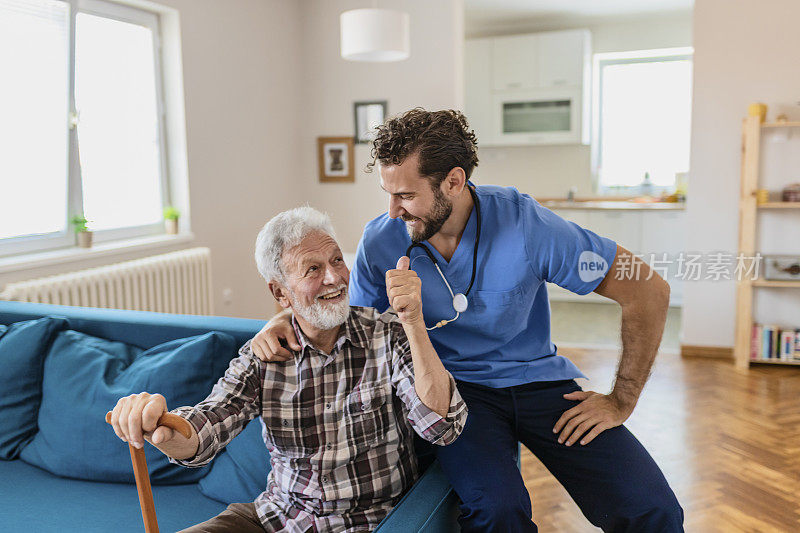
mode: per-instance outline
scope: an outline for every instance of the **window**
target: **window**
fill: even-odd
[[[150,12],[98,0],[0,0],[0,69],[5,83],[0,84],[0,98],[5,104],[5,127],[0,130],[0,144],[4,149],[0,164],[0,256],[75,245],[75,234],[68,220],[83,213],[97,242],[163,233],[162,208],[170,203],[167,182],[159,50],[160,35],[158,15]]]
[[[641,185],[648,174],[652,193],[675,188],[676,173],[687,172],[689,166],[692,76],[692,49],[683,48],[621,53],[595,54],[595,72],[593,165],[598,193],[637,193],[648,192]]]

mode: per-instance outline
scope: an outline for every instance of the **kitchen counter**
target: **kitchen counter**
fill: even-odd
[[[645,203],[626,201],[578,201],[556,200],[542,200],[540,204],[550,209],[569,209],[592,210],[622,210],[626,211],[643,210],[654,210],[658,211],[671,210],[685,210],[685,202],[655,202]]]

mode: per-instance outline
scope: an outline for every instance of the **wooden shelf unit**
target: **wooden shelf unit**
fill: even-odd
[[[761,126],[763,128],[770,128],[791,127],[800,127],[800,121],[796,121],[792,122],[788,121],[786,122],[780,122],[762,123]]]
[[[760,279],[756,280],[752,280],[752,284],[757,287],[763,287],[786,288],[800,288],[800,281],[796,280],[771,280]]]
[[[760,148],[762,128],[800,127],[800,122],[762,123],[759,116],[749,116],[743,120],[742,133],[741,187],[739,206],[739,254],[750,258],[756,254],[756,239],[759,209],[781,209],[800,208],[800,202],[770,202],[758,205],[756,198],[759,180],[760,156]],[[751,363],[764,364],[800,365],[800,361],[758,360],[750,360],[750,354],[753,319],[753,291],[757,288],[800,288],[800,281],[783,281],[742,279],[737,281],[736,330],[735,336],[734,355],[736,367],[747,370]]]
[[[761,204],[757,204],[758,209],[800,209],[800,202],[769,202]]]
[[[790,365],[800,365],[800,361],[791,361],[769,360],[751,360],[750,363],[753,364],[769,364]]]

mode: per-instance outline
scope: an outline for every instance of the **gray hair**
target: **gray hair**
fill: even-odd
[[[282,257],[284,252],[298,245],[309,234],[313,232],[322,232],[335,239],[335,235],[331,221],[328,215],[308,206],[304,206],[281,212],[265,224],[257,236],[255,248],[255,259],[259,273],[268,282],[273,280],[285,282],[284,272],[282,268]]]

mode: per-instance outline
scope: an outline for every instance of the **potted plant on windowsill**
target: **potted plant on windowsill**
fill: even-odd
[[[180,213],[178,209],[172,206],[168,206],[164,208],[163,215],[165,221],[165,225],[166,233],[174,235],[178,233],[178,224]]]
[[[72,217],[71,222],[73,225],[78,238],[78,246],[82,248],[91,248],[93,232],[87,229],[88,220],[83,215],[77,216],[77,215]]]

